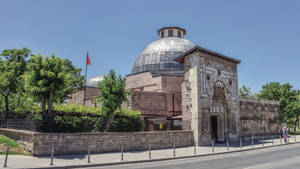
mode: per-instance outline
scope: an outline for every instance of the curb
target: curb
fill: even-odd
[[[46,167],[28,168],[29,169],[67,169],[76,168],[91,167],[95,167],[108,166],[124,164],[131,164],[140,163],[151,162],[164,161],[180,159],[192,158],[197,157],[201,157],[218,155],[235,153],[248,151],[262,149],[275,147],[292,145],[293,144],[299,144],[300,142],[297,142],[295,143],[281,144],[268,146],[256,147],[249,149],[244,149],[232,151],[229,151],[214,153],[207,154],[191,155],[176,157],[171,157],[156,159],[147,159],[143,160],[116,162],[104,163],[86,164],[78,165],[60,166]]]

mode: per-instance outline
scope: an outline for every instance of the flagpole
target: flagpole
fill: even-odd
[[[85,105],[86,95],[86,88],[87,74],[87,65],[88,65],[86,62],[85,76],[85,81],[84,88],[84,92],[83,105]],[[88,54],[87,52],[87,56],[88,58]]]

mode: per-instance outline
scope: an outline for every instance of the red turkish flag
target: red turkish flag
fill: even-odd
[[[87,52],[87,57],[86,64],[88,65],[92,64],[90,62],[89,54]]]

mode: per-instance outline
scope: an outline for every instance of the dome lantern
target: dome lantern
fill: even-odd
[[[184,38],[185,33],[186,35],[186,30],[182,28],[174,26],[170,27],[164,27],[158,30],[157,31],[158,35],[162,38],[169,37],[173,37]]]

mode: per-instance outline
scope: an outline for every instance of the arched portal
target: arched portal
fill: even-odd
[[[226,90],[224,84],[219,81],[214,84],[214,85],[210,111],[210,121],[209,119],[210,125],[210,131],[211,139],[217,141],[221,142],[225,140],[228,136],[228,102],[226,96]]]

